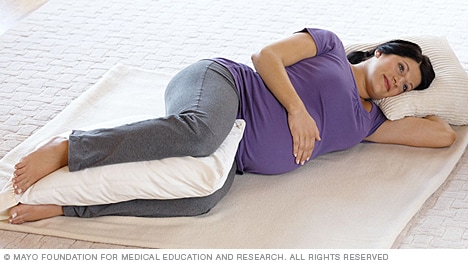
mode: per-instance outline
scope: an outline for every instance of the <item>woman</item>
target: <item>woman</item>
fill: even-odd
[[[15,167],[13,183],[16,193],[20,193],[45,176],[61,167],[68,165],[71,171],[116,163],[158,159],[177,156],[206,156],[216,150],[229,132],[235,119],[242,118],[247,124],[236,158],[237,171],[264,174],[278,174],[290,171],[319,155],[352,147],[364,140],[381,143],[389,143],[423,147],[445,147],[451,145],[455,139],[455,133],[447,123],[434,115],[423,118],[409,117],[395,121],[389,121],[371,100],[393,96],[413,90],[427,88],[435,76],[429,59],[421,54],[420,46],[404,41],[390,41],[369,52],[356,52],[349,57],[355,65],[349,63],[342,44],[338,37],[330,31],[315,29],[305,29],[283,40],[270,44],[251,57],[256,71],[247,66],[224,59],[203,60],[190,66],[175,76],[168,85],[166,95],[167,117],[139,122],[110,129],[101,129],[88,132],[74,131],[69,138],[54,138],[48,143],[22,158]],[[59,215],[80,216],[75,207],[62,207],[51,205],[30,206],[21,204],[11,210],[10,223],[16,224]],[[138,214],[138,199],[128,203],[128,210],[114,214],[141,216],[159,216],[155,214]],[[106,213],[96,212],[90,216],[108,215],[113,213],[114,204],[105,205]]]

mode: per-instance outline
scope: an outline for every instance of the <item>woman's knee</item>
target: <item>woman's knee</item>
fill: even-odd
[[[191,149],[193,153],[192,156],[197,157],[201,157],[208,156],[212,154],[218,149],[222,142],[222,140],[216,137],[220,137],[213,134],[207,133],[206,133],[202,133],[197,135],[194,144],[192,145],[192,149]]]
[[[190,145],[185,146],[189,148],[188,150],[192,156],[207,156],[215,152],[224,140],[227,135],[223,128],[217,127],[211,127],[201,120],[198,116],[194,115],[185,115],[183,117],[191,135]]]

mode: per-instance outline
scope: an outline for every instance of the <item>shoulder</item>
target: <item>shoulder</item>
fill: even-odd
[[[298,32],[307,33],[314,39],[315,43],[316,41],[318,55],[324,53],[336,50],[343,51],[344,53],[344,46],[341,40],[336,33],[326,29],[312,28],[305,28]]]

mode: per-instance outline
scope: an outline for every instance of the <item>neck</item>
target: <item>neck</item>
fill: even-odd
[[[366,70],[365,63],[360,63],[355,65],[351,65],[352,70],[355,78],[359,94],[362,99],[369,99],[370,97],[367,92],[366,79]]]

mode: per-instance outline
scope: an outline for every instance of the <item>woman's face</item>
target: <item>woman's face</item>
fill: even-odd
[[[404,92],[410,91],[417,87],[421,82],[421,72],[418,64],[414,59],[391,54],[384,54],[377,50],[374,59],[369,68],[367,80],[368,95],[373,99],[379,99],[387,97],[395,96]]]

